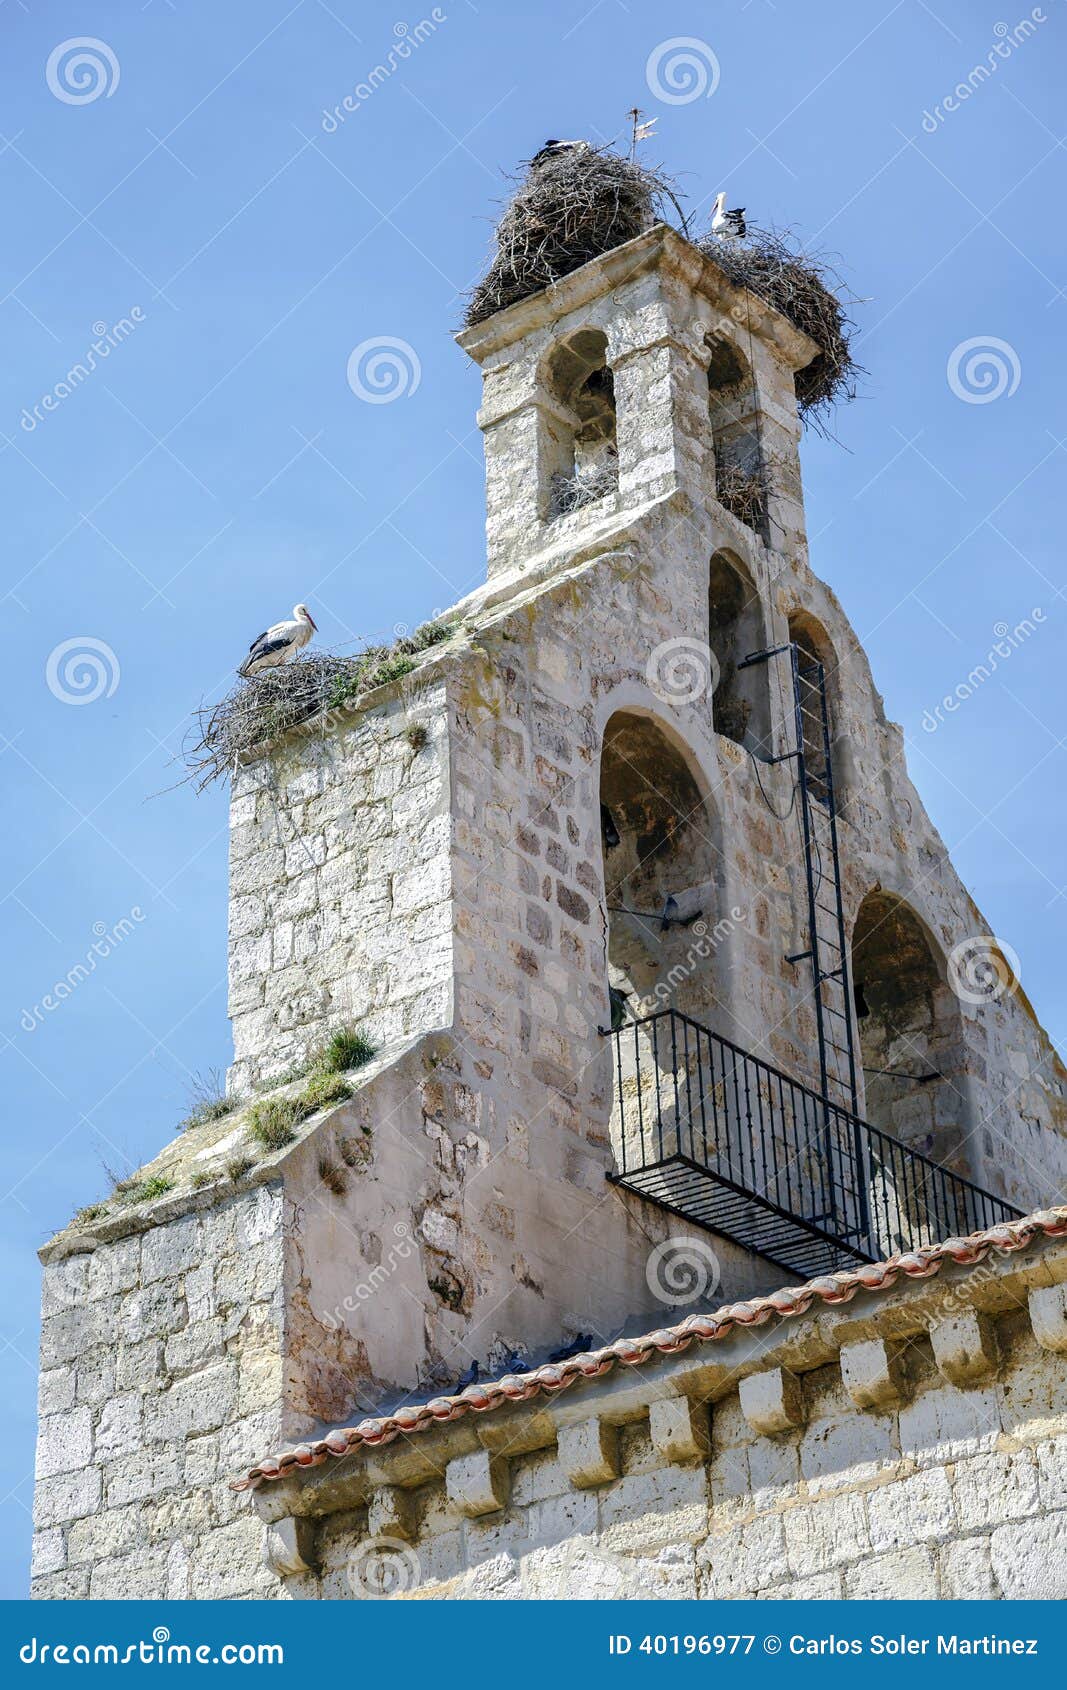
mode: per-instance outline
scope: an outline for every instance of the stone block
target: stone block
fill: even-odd
[[[395,1486],[381,1486],[372,1493],[368,1507],[368,1535],[372,1538],[396,1538],[404,1540],[413,1540],[415,1533],[412,1522],[411,1500],[407,1492]]]
[[[760,1591],[787,1578],[790,1573],[783,1524],[790,1516],[766,1515],[751,1522],[711,1535],[697,1552],[699,1591],[701,1598],[715,1600],[734,1599]]]
[[[62,1569],[66,1564],[66,1547],[63,1527],[55,1526],[36,1532],[33,1541],[31,1559],[31,1579],[37,1579]]]
[[[889,1554],[877,1556],[847,1570],[845,1574],[845,1596],[852,1600],[932,1600],[938,1597],[937,1579],[933,1557],[928,1549],[915,1546]]]
[[[1001,1452],[979,1456],[955,1464],[952,1470],[952,1490],[961,1529],[965,1531],[993,1526],[1040,1512],[1038,1466],[1031,1451],[1024,1449],[1013,1453]]]
[[[583,1489],[610,1482],[619,1474],[618,1429],[597,1415],[576,1424],[559,1428],[557,1449],[559,1464],[575,1488]]]
[[[1028,1301],[1031,1324],[1036,1339],[1043,1348],[1053,1352],[1062,1353],[1067,1352],[1067,1286],[1058,1285],[1034,1287],[1030,1290]]]
[[[91,1410],[86,1406],[44,1418],[39,1422],[35,1472],[39,1479],[77,1471],[88,1466],[92,1453],[93,1442]]]
[[[990,1600],[997,1596],[992,1575],[989,1536],[972,1536],[953,1543],[943,1544],[938,1551],[938,1566],[941,1597],[945,1600]]]
[[[772,1436],[790,1431],[803,1423],[805,1416],[803,1389],[799,1380],[793,1373],[781,1368],[775,1368],[763,1372],[749,1375],[741,1380],[739,1393],[741,1410],[749,1424],[759,1435]]]
[[[974,1310],[967,1310],[946,1320],[934,1324],[929,1331],[937,1367],[951,1383],[963,1387],[984,1382],[994,1375],[999,1360],[995,1330],[990,1319]]]
[[[943,1540],[957,1535],[957,1524],[948,1477],[942,1468],[931,1468],[901,1479],[897,1479],[870,1491],[867,1496],[867,1509],[871,1546],[875,1553],[903,1548],[929,1538]]]
[[[129,1452],[140,1444],[141,1409],[142,1399],[139,1394],[130,1393],[113,1397],[103,1403],[98,1417],[95,1434],[95,1457],[101,1464],[112,1458]]]
[[[280,1577],[289,1577],[312,1571],[315,1564],[315,1525],[311,1519],[288,1516],[268,1525],[265,1532],[263,1551],[267,1567]]]
[[[860,1559],[870,1554],[870,1538],[863,1495],[843,1493],[836,1496],[788,1509],[782,1517],[789,1571],[801,1578]]]
[[[1063,1552],[1067,1538],[1067,1513],[1060,1511],[1040,1518],[998,1526],[991,1535],[991,1566],[1002,1597],[1008,1600],[1064,1601],[1067,1597],[1067,1555]]]
[[[881,1339],[872,1339],[843,1346],[840,1352],[840,1362],[843,1383],[853,1403],[860,1409],[881,1408],[896,1404],[903,1396],[903,1374],[898,1351]]]
[[[657,1399],[650,1404],[649,1423],[652,1444],[663,1459],[669,1462],[680,1463],[700,1460],[706,1457],[710,1448],[710,1427],[708,1406],[686,1397]]]
[[[34,1494],[34,1519],[38,1529],[71,1521],[92,1514],[99,1508],[102,1495],[102,1481],[100,1469],[89,1468],[81,1471],[37,1481]]]
[[[506,1461],[482,1450],[450,1461],[446,1469],[446,1491],[449,1500],[462,1515],[473,1518],[502,1509],[507,1503],[509,1488],[509,1475]]]

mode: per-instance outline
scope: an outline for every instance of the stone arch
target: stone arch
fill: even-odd
[[[555,344],[542,363],[542,382],[554,404],[546,421],[545,457],[548,485],[548,515],[553,517],[569,513],[617,489],[618,481],[617,422],[613,375],[608,362],[608,340],[602,330],[580,327]]]
[[[600,768],[601,825],[606,909],[608,983],[632,1020],[670,1006],[705,1022],[718,998],[716,944],[707,938],[724,912],[725,871],[718,819],[709,802],[697,761],[676,732],[649,711],[626,706],[615,711],[604,728]]]
[[[765,540],[768,536],[767,494],[759,425],[759,399],[752,365],[733,339],[723,333],[710,333],[704,338],[708,356],[707,370],[709,414],[715,470],[716,498],[725,508]]]
[[[752,576],[737,555],[721,549],[712,556],[709,573],[709,644],[717,666],[718,678],[713,698],[713,718],[716,731],[742,745],[754,755],[767,760],[772,754],[769,683],[770,671],[766,663],[739,670],[737,665],[749,654],[766,648],[767,642],[763,606]]]
[[[867,893],[858,910],[852,932],[851,971],[866,1119],[875,1127],[951,1171],[968,1177],[969,1089],[966,1078],[961,1008],[945,977],[944,959],[925,925],[905,898],[878,886]],[[927,1205],[934,1200],[932,1191],[917,1192],[920,1180],[902,1204],[915,1224],[928,1224],[941,1236],[968,1223],[965,1215],[927,1213]],[[883,1171],[882,1178],[901,1186],[900,1170]],[[910,1247],[908,1238],[890,1237],[892,1247]],[[872,1205],[876,1224],[880,1207],[876,1185]]]

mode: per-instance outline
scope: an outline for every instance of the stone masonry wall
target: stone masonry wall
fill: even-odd
[[[280,1193],[266,1185],[213,1209],[171,1218],[168,1223],[45,1264],[32,1594],[46,1599],[262,1597],[278,1587],[262,1558],[262,1529],[228,1488],[248,1449],[292,1435],[285,1416],[283,1258]]]
[[[451,980],[448,758],[443,752],[442,688],[424,685],[391,691],[377,708],[334,713],[327,723],[290,736],[276,753],[236,771],[231,808],[230,1004],[235,1056],[229,1085],[237,1093],[299,1061],[327,1024],[358,1022],[376,1046],[449,1022]],[[426,744],[413,748],[405,733],[415,725],[426,732]]]

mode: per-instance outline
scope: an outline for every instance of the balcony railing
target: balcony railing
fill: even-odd
[[[1018,1216],[1021,1211],[882,1132],[677,1011],[668,1009],[621,1027],[609,1035],[614,1047],[616,1088],[613,1127],[616,1170],[609,1178],[690,1221],[719,1233],[805,1278],[975,1231]]]

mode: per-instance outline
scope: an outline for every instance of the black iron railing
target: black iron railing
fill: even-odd
[[[611,1032],[615,1061],[614,1147],[617,1165],[611,1179],[695,1223],[716,1231],[804,1277],[968,1233],[1018,1216],[1021,1211],[905,1145],[677,1011],[667,1009]]]

